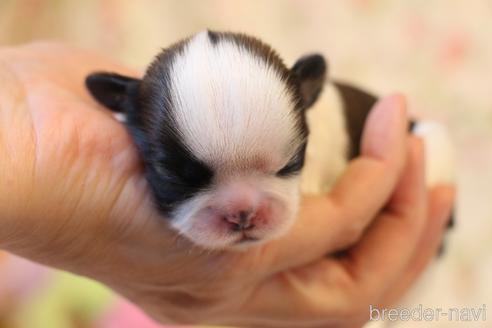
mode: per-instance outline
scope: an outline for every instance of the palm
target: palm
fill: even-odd
[[[58,246],[65,248],[67,241],[78,250],[73,250],[76,254],[92,243],[124,238],[125,234],[132,234],[135,227],[143,227],[154,213],[151,208],[135,150],[123,126],[113,119],[110,113],[95,103],[86,91],[84,85],[85,76],[91,72],[103,68],[129,72],[107,59],[55,44],[34,44],[24,48],[4,49],[0,54],[0,60],[7,65],[1,71],[10,77],[5,92],[17,95],[13,104],[0,104],[1,122],[9,122],[8,130],[3,128],[9,149],[18,150],[11,152],[12,163],[10,175],[18,177],[19,184],[31,202],[26,209],[32,218],[28,228],[47,229],[39,245],[51,249]],[[96,228],[106,240],[94,240]]]

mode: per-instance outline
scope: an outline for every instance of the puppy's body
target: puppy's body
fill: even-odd
[[[296,216],[300,191],[313,194],[328,191],[345,167],[349,159],[357,155],[364,121],[376,98],[358,89],[338,83],[326,83],[326,65],[323,57],[316,55],[301,57],[290,70],[269,46],[256,39],[239,34],[206,31],[180,42],[164,50],[149,67],[143,79],[139,80],[110,73],[97,73],[87,77],[87,86],[96,99],[110,109],[125,114],[125,122],[137,146],[144,164],[146,177],[153,192],[157,207],[174,228],[197,244],[207,248],[232,248],[265,241],[280,236],[288,230]]]
[[[310,132],[304,165],[301,176],[301,190],[303,194],[318,194],[328,192],[336,180],[342,173],[350,160],[359,155],[361,139],[365,121],[370,111],[377,102],[377,98],[364,90],[347,84],[335,81],[328,81],[315,105],[306,112],[307,124]],[[453,146],[444,126],[436,122],[430,121],[415,121],[411,120],[408,127],[410,132],[421,137],[424,141],[426,164],[426,182],[428,186],[433,186],[439,183],[452,183],[455,177],[454,156]]]

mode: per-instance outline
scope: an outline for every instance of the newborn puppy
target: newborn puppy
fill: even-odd
[[[289,69],[272,48],[257,39],[240,34],[205,31],[177,43],[162,51],[149,67],[141,80],[112,73],[94,73],[87,78],[86,85],[96,100],[113,111],[123,114],[126,125],[138,149],[145,168],[145,174],[153,193],[157,208],[176,230],[200,246],[213,249],[238,248],[266,241],[282,235],[292,226],[297,213],[300,191],[314,194],[327,191],[343,170],[350,159],[358,154],[359,144],[365,119],[376,98],[358,89],[339,83],[326,83],[326,63],[321,55],[303,56]],[[441,139],[432,147],[441,147],[446,141],[438,125],[422,128],[437,133]]]

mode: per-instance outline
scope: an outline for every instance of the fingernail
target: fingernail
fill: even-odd
[[[390,158],[394,155],[395,151],[400,151],[405,148],[403,146],[407,132],[407,123],[405,99],[401,94],[394,94],[380,100],[374,107],[369,115],[366,125],[364,133],[362,150],[365,154],[385,160]]]

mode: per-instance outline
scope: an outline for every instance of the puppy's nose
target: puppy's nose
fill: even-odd
[[[232,230],[237,231],[245,230],[253,228],[254,226],[252,223],[252,219],[254,215],[253,211],[249,211],[243,210],[236,213],[229,215],[225,216],[225,220],[230,223],[231,223],[231,226]]]

